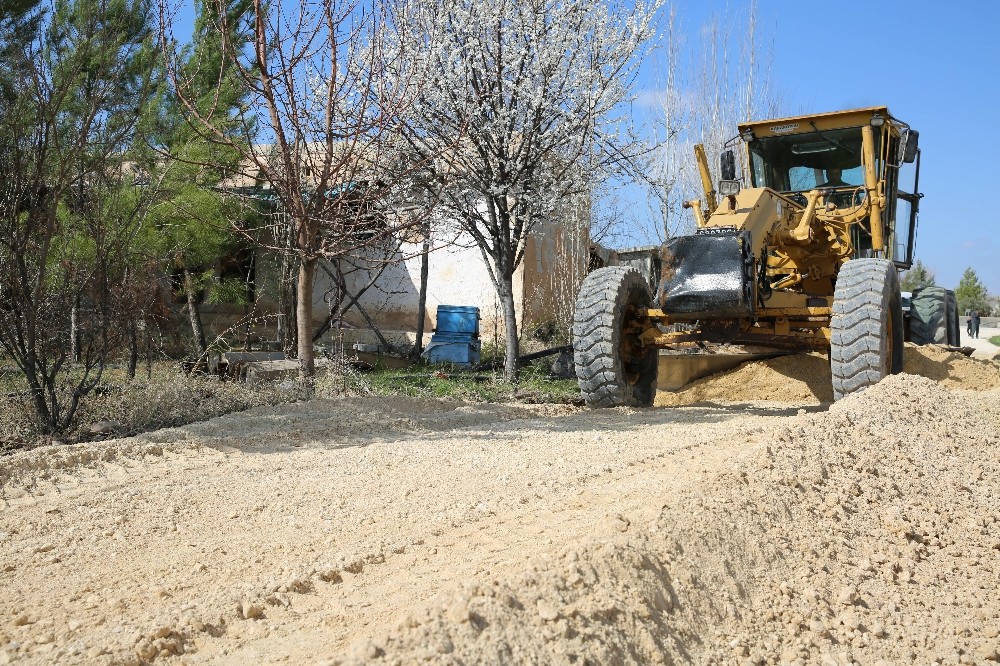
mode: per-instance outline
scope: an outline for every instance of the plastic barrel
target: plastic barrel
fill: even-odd
[[[477,338],[479,334],[479,308],[474,306],[439,305],[437,309],[437,333],[462,334]]]

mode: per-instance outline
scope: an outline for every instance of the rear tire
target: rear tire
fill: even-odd
[[[831,325],[831,368],[835,401],[880,382],[886,375],[901,372],[903,367],[903,326],[901,302],[898,279],[894,265],[888,261],[880,259],[859,259],[849,261],[842,266],[837,277]]]
[[[650,307],[652,298],[648,284],[639,272],[630,267],[615,266],[594,270],[584,281],[577,300],[573,327],[575,368],[580,388],[588,407],[644,406],[651,406],[655,397],[658,354],[655,348],[643,348],[637,338],[642,329],[635,315],[636,310]]]
[[[911,300],[910,321],[910,340],[917,345],[935,344],[948,345],[952,337],[950,327],[947,290],[941,287],[931,287],[922,288],[913,292]]]
[[[961,347],[960,327],[957,306],[957,300],[952,290],[947,290],[946,304],[948,325],[948,345],[955,347]]]

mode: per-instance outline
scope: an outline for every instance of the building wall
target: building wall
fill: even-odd
[[[585,233],[573,232],[557,224],[538,226],[527,243],[524,259],[514,275],[515,309],[522,334],[530,334],[538,325],[552,322],[561,326],[569,326],[579,284],[586,271],[588,246]],[[433,237],[429,261],[428,284],[424,330],[426,343],[433,334],[438,305],[473,305],[481,310],[480,334],[484,343],[502,344],[505,338],[501,306],[481,252],[471,239],[456,232],[439,233]],[[403,244],[373,285],[359,298],[359,303],[387,340],[394,344],[412,344],[417,325],[422,240]],[[260,252],[256,260],[257,308],[260,313],[277,311],[280,257]],[[375,343],[376,339],[356,306],[344,312],[342,322],[326,338],[344,338],[345,343]],[[315,326],[319,326],[326,318],[337,296],[333,280],[321,266],[316,271],[313,298]],[[367,259],[371,269],[347,272],[347,289],[354,295],[366,286],[383,259],[372,253]],[[272,338],[277,321],[272,315],[265,326]]]
[[[432,334],[438,305],[465,305],[479,307],[482,320],[480,324],[481,335],[484,340],[491,340],[497,327],[502,334],[502,323],[499,319],[499,302],[479,249],[473,244],[451,234],[434,236],[428,262],[428,282],[424,328],[426,342]],[[371,288],[358,301],[383,333],[394,331],[401,332],[395,336],[412,342],[417,325],[422,242],[404,243],[396,257],[396,263],[389,265]],[[369,273],[352,274],[348,289],[355,294],[370,281]],[[357,310],[353,309],[345,314],[345,322],[359,328],[367,328]]]
[[[576,298],[581,283],[586,274],[589,254],[588,235],[584,229],[557,224],[537,226],[535,233],[528,239],[524,260],[523,314],[520,321],[522,335],[529,335],[536,331],[550,330],[557,337],[567,336],[571,328]]]

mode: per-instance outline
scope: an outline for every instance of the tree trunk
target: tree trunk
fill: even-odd
[[[37,375],[37,369],[35,365],[34,355],[29,353],[28,359],[32,366],[26,368],[26,377],[34,406],[39,430],[44,434],[52,434],[55,430],[55,421],[46,398],[46,392],[45,388]]]
[[[80,336],[78,319],[79,299],[72,307],[70,314],[71,335],[70,340],[70,359],[72,363],[76,363],[80,361]]]
[[[295,258],[284,254],[282,260],[280,277],[279,302],[278,339],[287,358],[295,358],[297,345],[297,310],[296,301]]]
[[[137,324],[134,319],[128,323],[128,332],[129,354],[128,362],[126,371],[128,379],[135,379],[136,371],[138,360],[138,345]]]
[[[517,362],[519,354],[519,340],[514,299],[513,295],[512,276],[501,275],[499,294],[505,327],[506,342],[505,346],[506,352],[504,370],[504,381],[515,382],[518,378],[518,367]]]
[[[426,313],[426,300],[428,283],[429,267],[429,253],[430,247],[429,238],[429,234],[425,228],[425,238],[422,249],[417,320],[416,324],[415,343],[411,356],[414,359],[418,359],[422,353],[423,349],[423,338]]]
[[[315,368],[312,338],[313,314],[313,284],[317,258],[302,258],[299,263],[299,272],[297,289],[296,310],[297,338],[298,342],[299,376],[300,380],[305,381],[315,376]]]
[[[153,352],[153,335],[152,326],[148,324],[144,327],[145,336],[146,340],[145,339],[146,356],[145,361],[147,380],[151,380],[151,376]]]
[[[183,270],[184,288],[187,300],[188,312],[192,329],[194,349],[196,357],[200,359],[206,355],[207,349],[207,345],[202,324],[200,313],[200,306],[198,302],[195,286],[195,281],[193,276],[186,266]]]

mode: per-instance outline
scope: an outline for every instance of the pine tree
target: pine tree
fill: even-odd
[[[7,102],[11,101],[18,93],[16,82],[19,68],[25,65],[25,50],[37,33],[38,27],[44,13],[38,9],[42,0],[6,0],[0,10],[0,96]]]
[[[984,315],[989,314],[990,310],[989,294],[985,286],[978,277],[972,267],[968,267],[964,272],[959,284],[955,291],[959,312],[963,314],[976,310]]]
[[[243,203],[218,188],[227,176],[238,170],[240,155],[233,148],[208,139],[185,120],[185,108],[163,81],[155,118],[150,121],[159,144],[158,151],[151,156],[150,168],[162,194],[151,216],[155,232],[154,245],[168,265],[180,274],[180,291],[186,301],[192,333],[194,355],[200,358],[207,352],[207,344],[200,314],[201,295],[214,284],[214,267],[220,258],[236,249],[239,241],[232,232],[231,221],[245,214]],[[233,73],[233,62],[225,58],[219,29],[222,24],[234,30],[249,7],[245,0],[236,0],[220,9],[220,4],[211,0],[201,0],[197,5],[198,11],[192,43],[181,51],[179,73],[194,92],[193,101],[198,113],[224,127],[228,126],[235,132],[248,121],[239,112],[245,105],[247,93]],[[220,22],[217,11],[227,11],[227,20]],[[237,43],[241,38],[233,33],[229,39]],[[227,289],[233,295],[239,290]]]
[[[900,282],[900,287],[901,291],[913,292],[921,288],[935,285],[935,278],[933,273],[918,259],[914,266],[904,274]]]

